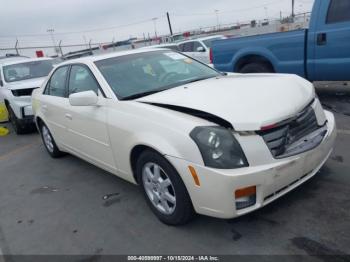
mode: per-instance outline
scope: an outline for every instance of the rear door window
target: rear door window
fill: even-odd
[[[194,52],[194,42],[185,42],[187,43],[180,44],[180,50],[183,52]]]
[[[327,22],[328,24],[335,23],[350,21],[350,0],[332,0],[329,7],[327,18]]]

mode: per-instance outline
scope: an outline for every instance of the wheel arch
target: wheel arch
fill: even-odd
[[[36,116],[35,119],[35,124],[39,132],[41,132],[40,129],[41,125],[44,123],[45,123],[43,119],[39,116]]]
[[[147,150],[155,152],[163,156],[166,155],[153,147],[149,145],[143,144],[137,144],[139,145],[135,145],[131,150],[129,156],[130,165],[133,177],[137,184],[139,183],[136,172],[136,169],[137,161],[141,154]]]
[[[243,67],[249,64],[254,63],[261,63],[266,64],[274,71],[272,72],[276,72],[275,68],[271,60],[262,55],[250,54],[251,55],[247,55],[240,58],[235,64],[234,72],[240,72]]]
[[[269,50],[263,47],[248,47],[240,50],[233,56],[231,61],[232,69],[233,72],[238,72],[237,69],[242,68],[242,66],[246,65],[245,61],[252,61],[252,59],[257,59],[257,61],[262,61],[267,62],[271,64],[271,68],[276,72],[279,62],[279,61],[275,55]]]

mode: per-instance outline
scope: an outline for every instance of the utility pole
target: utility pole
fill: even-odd
[[[294,9],[295,5],[295,0],[292,0],[292,18],[294,22],[295,13]]]
[[[171,23],[168,11],[166,14],[167,14],[168,23],[170,32],[171,37],[173,34]]]
[[[85,35],[83,35],[83,38],[86,48],[88,48],[88,45]]]
[[[53,47],[56,54],[58,55],[57,51],[56,46],[54,35],[54,29],[52,28],[48,29],[47,28],[47,32],[50,34],[52,42],[53,42]]]
[[[268,8],[266,5],[264,8],[265,12],[265,16],[268,21]]]
[[[90,39],[88,44],[89,46],[90,52],[92,52],[92,49],[91,45],[92,39]]]

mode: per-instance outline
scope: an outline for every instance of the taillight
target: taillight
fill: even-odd
[[[269,125],[261,127],[261,129],[259,130],[264,131],[269,130],[277,127],[279,125],[275,124],[271,124],[273,125]]]
[[[213,62],[213,52],[212,48],[210,48],[209,57],[211,65]]]

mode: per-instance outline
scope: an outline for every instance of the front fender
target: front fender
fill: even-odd
[[[161,134],[148,131],[139,133],[135,133],[129,136],[128,135],[124,135],[122,140],[119,140],[114,134],[111,138],[111,142],[119,172],[120,172],[122,177],[131,182],[135,182],[133,175],[133,172],[131,164],[131,154],[133,149],[138,146],[144,146],[152,149],[164,156],[169,156],[182,159],[199,164],[204,164],[199,150],[196,144],[191,140],[190,136],[175,134],[168,130],[167,134]]]

